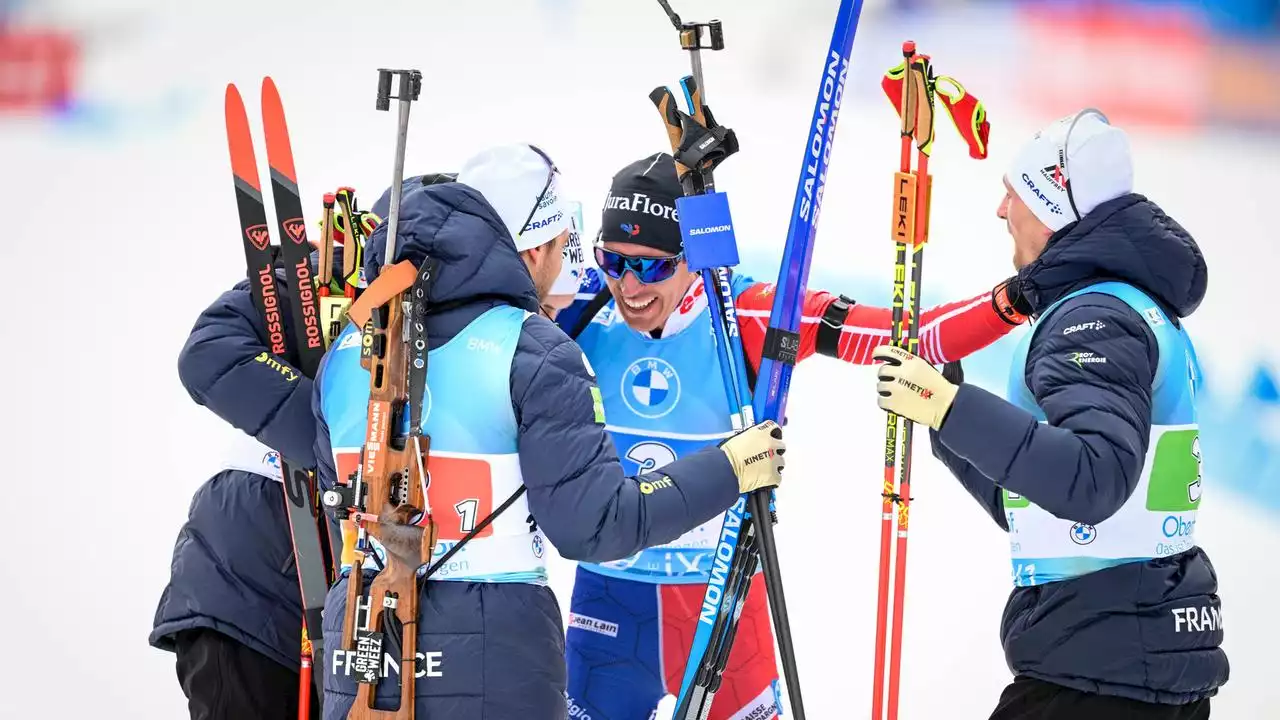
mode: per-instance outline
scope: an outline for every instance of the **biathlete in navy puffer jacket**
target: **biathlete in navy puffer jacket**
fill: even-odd
[[[195,492],[187,519],[175,543],[170,580],[158,605],[149,642],[157,648],[177,652],[177,668],[193,720],[210,720],[297,717],[302,609],[277,452],[307,467],[314,465],[315,421],[310,409],[312,381],[286,359],[269,354],[267,334],[247,281],[240,282],[201,313],[178,358],[179,377],[192,398],[240,431],[224,468]],[[284,272],[277,268],[278,279],[284,283]],[[287,306],[281,316],[290,318]]]
[[[568,559],[607,562],[672,539],[727,509],[745,489],[777,484],[781,462],[781,430],[771,423],[758,425],[657,472],[627,477],[607,435],[601,393],[585,355],[539,308],[557,279],[569,233],[571,210],[559,196],[558,174],[540,151],[518,144],[481,153],[462,168],[456,182],[419,187],[410,182],[401,202],[395,260],[420,264],[427,255],[441,261],[427,303],[441,308],[425,318],[430,354],[422,427],[431,440],[429,499],[438,527],[437,557],[523,486],[525,493],[423,583],[417,622],[416,707],[417,718],[553,719],[566,717],[563,627],[558,603],[546,583],[546,540]],[[331,488],[358,463],[368,411],[369,375],[360,365],[360,332],[350,325],[334,342],[316,378],[314,408],[319,424],[316,455],[321,486]],[[325,715],[330,720],[346,718],[357,689],[350,656],[332,639],[328,644]],[[375,569],[383,550],[375,544],[365,568],[350,568],[350,534],[344,529],[343,576],[329,592],[325,609],[325,637],[341,637],[349,573]],[[387,229],[384,222],[366,244],[366,277],[378,278]],[[398,663],[383,662],[389,676],[378,686],[378,703],[396,704]]]
[[[1195,400],[1201,377],[1195,351],[1182,320],[1198,307],[1207,289],[1207,265],[1192,235],[1148,199],[1132,192],[1133,170],[1128,137],[1091,110],[1050,125],[1023,148],[1006,177],[1006,193],[998,211],[1013,235],[1019,282],[1028,310],[1038,321],[1015,352],[1006,399],[967,383],[953,384],[917,358],[887,355],[881,386],[882,407],[933,427],[933,451],[1009,535],[1013,586],[1000,628],[1007,661],[1016,676],[992,717],[1000,720],[1080,717],[1190,720],[1209,717],[1209,700],[1229,678],[1216,573],[1194,530],[1202,494],[1201,459]],[[901,390],[911,384],[933,391],[927,396]]]

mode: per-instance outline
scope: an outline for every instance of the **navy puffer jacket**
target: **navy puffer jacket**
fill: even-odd
[[[934,452],[1006,531],[1000,488],[1023,495],[1057,517],[1094,525],[1112,516],[1133,494],[1144,464],[1152,421],[1152,385],[1158,364],[1158,346],[1148,325],[1131,307],[1113,296],[1093,292],[1068,299],[1034,327],[1023,376],[1048,422],[1042,425],[1029,413],[974,385],[962,384],[940,432],[932,433]],[[1000,630],[1011,671],[1085,691],[1169,704],[1181,704],[1214,695],[1229,676],[1228,660],[1220,647],[1222,636],[1216,574],[1206,552],[1199,547],[1168,557],[1116,566],[1065,581],[1012,590]],[[1106,203],[1054,235],[1040,257],[1019,272],[1019,280],[1036,316],[1071,292],[1105,281],[1126,282],[1149,294],[1175,322],[1190,315],[1205,297],[1208,267],[1192,236],[1142,195],[1130,194]],[[1071,358],[1083,350],[1106,359],[1105,363],[1075,363]]]

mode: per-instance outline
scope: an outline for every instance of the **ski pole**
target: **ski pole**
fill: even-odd
[[[753,423],[751,407],[747,404],[745,365],[728,267],[736,265],[738,258],[725,195],[706,191],[714,183],[712,167],[737,150],[737,140],[730,130],[719,128],[710,121],[695,79],[688,75],[680,81],[691,113],[682,117],[670,92],[662,86],[650,94],[666,125],[685,197],[677,200],[688,268],[700,274],[708,304],[720,373],[729,407],[731,424],[735,432]],[[726,551],[717,551],[717,564],[725,566],[725,581],[721,584],[709,582],[703,606],[715,609],[711,629],[692,645],[675,717],[687,720],[705,717],[722,673],[749,581],[758,566],[755,543],[743,544],[743,537],[752,538],[750,518],[745,516],[746,503],[741,497],[722,522],[721,538],[732,536],[736,543]],[[685,133],[701,130],[706,134],[697,146],[716,150],[717,156],[707,164],[685,159]],[[695,235],[688,232],[695,228],[716,230]],[[705,613],[700,617],[699,632],[704,628]]]
[[[685,197],[677,201],[689,269],[700,273],[708,303],[721,377],[731,410],[731,425],[737,431],[754,423],[736,309],[728,268],[737,264],[738,258],[726,197],[714,191],[713,168],[738,149],[733,131],[717,127],[705,102],[705,92],[701,84],[700,49],[723,49],[723,33],[718,20],[710,24],[682,23],[667,3],[659,0],[681,34],[681,47],[691,52],[693,74],[680,80],[689,114],[681,116],[669,91],[661,86],[650,95],[665,123]],[[726,514],[721,527],[722,544],[717,549],[717,564],[723,567],[722,582],[708,581],[703,607],[712,609],[701,616],[686,666],[675,717],[690,720],[706,718],[727,662],[751,580],[759,566],[759,552],[777,552],[772,546],[764,550],[755,541],[755,526],[772,520],[767,510],[754,521],[747,513],[743,497]],[[783,649],[784,666],[794,667],[789,635],[782,635],[779,644]],[[701,45],[702,28],[710,29],[711,45]],[[689,231],[694,224],[703,230],[696,242]],[[697,132],[697,142],[690,142],[687,134]],[[714,613],[708,632],[707,618]]]
[[[907,298],[910,305],[910,314],[907,320],[907,351],[919,354],[920,312],[924,250],[928,240],[932,179],[928,171],[929,155],[933,138],[934,100],[931,65],[927,56],[914,56],[905,82],[913,85],[916,104],[913,109],[916,115],[915,134],[917,149],[915,220],[911,277]],[[893,625],[890,637],[890,653],[888,715],[889,720],[896,720],[898,712],[907,559],[913,439],[914,423],[904,418],[897,518],[898,527],[894,575]],[[904,52],[914,52],[914,43],[904,44]]]
[[[939,98],[969,147],[971,158],[986,158],[989,128],[984,107],[951,77],[935,77],[929,56],[918,54],[913,40],[902,44],[903,63],[887,72],[881,84],[900,114],[901,164],[894,177],[892,239],[896,246],[892,314],[891,343],[919,355],[920,311],[924,250],[929,238],[932,180],[928,166],[935,136],[936,102]],[[872,700],[873,720],[880,720],[885,709],[889,720],[898,717],[905,597],[914,423],[904,417],[899,432],[899,417],[889,412],[886,422],[885,459],[882,495],[881,540],[877,598],[876,647]],[[916,145],[916,170],[911,170],[911,141]],[[888,636],[887,703],[885,681],[885,644]],[[891,565],[893,578],[891,622],[889,598]],[[945,81],[950,88],[940,92],[938,84]],[[907,267],[909,246],[911,253],[909,283]]]
[[[896,249],[892,308],[891,343],[897,347],[903,344],[907,270],[907,247],[914,242],[915,232],[918,176],[912,173],[910,152],[916,119],[913,110],[918,100],[914,92],[915,86],[909,76],[915,53],[914,43],[903,45],[904,65],[901,99],[900,135],[901,141],[900,167],[894,178],[894,219],[892,234]],[[889,590],[894,513],[898,498],[896,491],[897,452],[899,429],[899,416],[888,412],[886,422],[884,478],[883,476],[881,530],[877,601],[876,640],[876,657],[873,672],[873,719],[883,718],[885,657],[885,646],[888,629]],[[895,628],[899,619],[895,616]]]
[[[339,187],[335,195],[345,223],[345,230],[342,274],[344,295],[348,298],[354,298],[357,290],[359,271],[363,256],[364,234],[361,225],[354,188]]]

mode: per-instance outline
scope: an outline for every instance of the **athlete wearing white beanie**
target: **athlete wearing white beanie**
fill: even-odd
[[[1012,235],[1017,276],[1005,286],[1010,308],[1035,320],[1014,349],[1006,383],[995,393],[965,381],[958,362],[939,372],[927,359],[890,344],[876,350],[879,407],[930,428],[931,451],[1010,537],[1012,584],[1000,625],[1006,664],[1014,676],[987,720],[1208,720],[1211,700],[1228,680],[1232,668],[1223,647],[1222,600],[1213,563],[1193,531],[1204,483],[1196,405],[1202,375],[1191,334],[1183,321],[1197,310],[1208,291],[1208,263],[1191,233],[1150,199],[1133,190],[1133,161],[1128,137],[1091,108],[1049,125],[1020,149],[1005,177],[1006,193],[997,211]],[[1182,472],[1170,472],[1171,462],[1184,463]]]

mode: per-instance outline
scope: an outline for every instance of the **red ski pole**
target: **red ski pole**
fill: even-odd
[[[969,149],[970,158],[985,159],[989,130],[984,106],[951,77],[935,77],[929,56],[917,54],[914,41],[903,43],[904,63],[887,72],[881,84],[901,117],[901,165],[894,178],[893,238],[896,248],[891,343],[918,355],[923,251],[928,241],[932,182],[928,167],[934,138],[936,100],[940,100]],[[878,581],[876,640],[872,720],[896,720],[898,716],[911,492],[913,423],[905,419],[899,432],[899,417],[891,413],[887,417],[882,502],[881,548]],[[916,170],[911,169],[911,141],[916,142]],[[892,615],[889,608],[890,571],[893,567]],[[908,246],[912,252],[909,284],[907,257]],[[889,643],[886,699],[886,637]],[[896,523],[896,543],[892,540]]]
[[[928,56],[918,55],[913,41],[903,44],[904,65],[888,72],[885,83],[900,83],[901,150],[900,167],[894,177],[893,238],[896,247],[891,342],[914,353],[918,352],[921,272],[924,246],[928,238],[930,183],[928,163],[933,136],[933,88]],[[908,531],[913,423],[904,418],[900,434],[898,416],[889,413],[886,423],[885,460],[882,496],[881,547],[878,580],[875,666],[873,674],[873,719],[882,718],[885,707],[885,640],[889,639],[887,719],[897,720]],[[893,557],[893,606],[890,626],[889,603],[891,553]],[[911,282],[907,283],[907,246],[912,249]],[[911,170],[911,146],[914,138],[917,146],[915,171]],[[898,461],[899,433],[902,444],[900,469]],[[897,527],[896,548],[893,540],[895,519]]]

